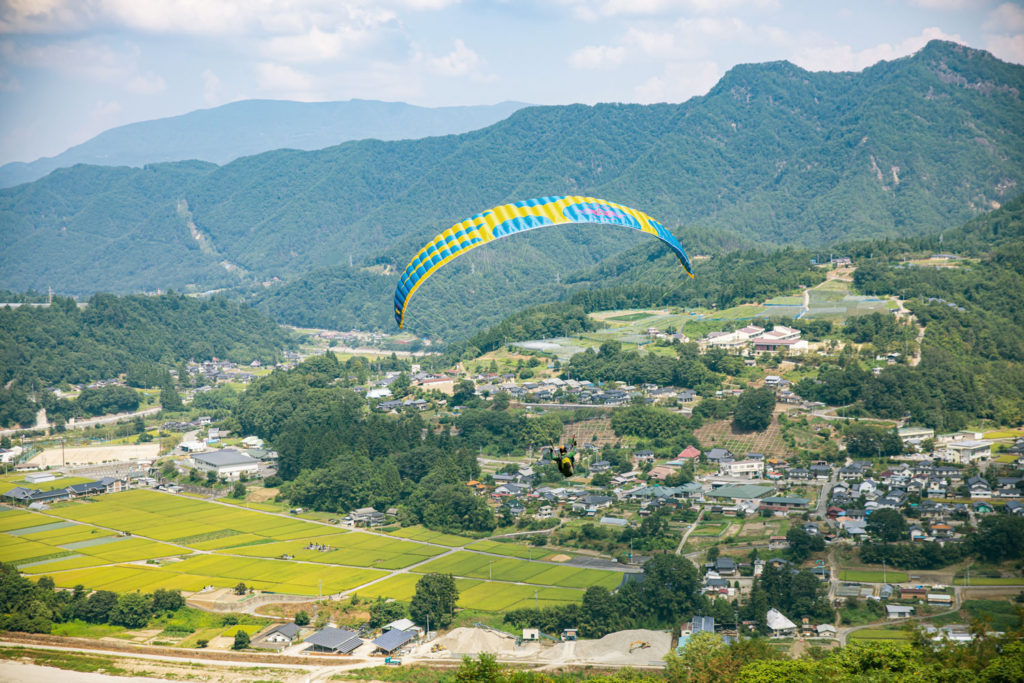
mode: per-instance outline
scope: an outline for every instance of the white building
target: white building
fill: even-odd
[[[991,442],[979,440],[959,440],[947,443],[942,451],[937,452],[943,460],[962,465],[991,459]]]
[[[777,609],[773,608],[767,612],[766,618],[767,626],[772,632],[772,637],[783,637],[795,635],[796,625],[780,612]]]
[[[719,462],[720,471],[720,475],[725,476],[735,476],[758,477],[762,476],[764,472],[764,461],[746,459],[748,460],[724,460]]]
[[[232,449],[226,449],[205,453],[191,455],[194,468],[202,472],[215,471],[218,478],[223,477],[227,479],[236,480],[244,473],[249,476],[256,476],[258,472],[258,461],[247,455]]]

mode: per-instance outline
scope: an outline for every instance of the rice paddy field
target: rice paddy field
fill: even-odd
[[[591,585],[618,586],[620,573],[531,561],[528,556],[547,557],[551,552],[516,544],[480,541],[414,527],[387,534],[344,530],[334,526],[182,496],[146,490],[135,490],[58,504],[41,513],[0,507],[0,561],[11,562],[32,579],[49,575],[58,587],[150,592],[158,588],[197,591],[207,587],[230,588],[241,582],[260,591],[313,596],[355,591],[366,597],[382,596],[410,600],[423,573],[436,571],[455,574],[460,588],[460,606],[483,610],[503,610],[534,605],[554,605],[581,601],[584,589]],[[511,555],[505,558],[456,549],[469,545],[485,553]]]
[[[471,550],[532,560],[555,561],[566,561],[572,557],[561,553],[553,553],[542,547],[538,548],[518,543],[506,543],[489,540],[480,540],[465,547]]]
[[[416,568],[418,571],[427,572],[449,573],[455,576],[584,589],[592,585],[600,585],[612,589],[619,584],[622,575],[617,572],[555,565],[510,558],[496,558],[464,551],[457,551]]]

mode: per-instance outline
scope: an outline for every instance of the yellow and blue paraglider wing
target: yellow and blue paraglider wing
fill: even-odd
[[[421,249],[405,269],[396,288],[394,299],[396,323],[403,328],[405,310],[412,295],[427,278],[447,262],[478,246],[513,234],[547,226],[572,223],[600,223],[630,228],[656,236],[674,251],[688,274],[693,277],[692,267],[685,251],[674,235],[645,213],[602,199],[574,196],[556,196],[528,200],[499,206],[475,215],[455,225],[436,236]]]

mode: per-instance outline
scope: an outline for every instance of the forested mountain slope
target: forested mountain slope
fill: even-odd
[[[431,235],[488,206],[528,197],[573,193],[603,196],[651,213],[674,231],[685,225],[698,232],[732,231],[755,242],[815,245],[853,237],[923,234],[954,226],[1015,196],[1024,182],[1024,67],[1002,63],[985,52],[935,41],[914,56],[877,65],[859,73],[810,73],[785,62],[734,67],[707,95],[681,104],[530,107],[491,127],[462,135],[393,142],[360,141],[312,152],[280,151],[244,158],[221,167],[197,163],[156,165],[141,169],[78,167],[55,173],[35,183],[0,192],[0,286],[16,289],[53,287],[71,293],[193,286],[200,289],[248,284],[276,276],[302,289],[301,277],[322,267],[335,269],[318,275],[320,294],[305,300],[304,308],[357,307],[342,291],[388,290],[394,284],[377,282],[379,271],[391,278]],[[607,229],[568,228],[537,231],[474,252],[437,274],[416,297],[458,303],[459,325],[490,323],[536,296],[551,301],[562,294],[556,280],[640,243],[644,237]],[[410,319],[412,332],[449,333],[456,329],[433,314]]]

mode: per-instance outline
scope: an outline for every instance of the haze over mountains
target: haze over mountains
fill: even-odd
[[[81,166],[59,170],[36,182],[0,191],[0,287],[18,290],[51,287],[63,293],[244,287],[276,277],[287,282],[290,310],[344,309],[347,320],[367,326],[386,325],[395,275],[429,236],[474,213],[502,202],[556,194],[594,194],[644,210],[699,246],[724,238],[755,243],[815,246],[852,238],[930,233],[958,225],[1019,195],[1024,184],[1024,67],[1001,62],[985,52],[937,40],[911,57],[878,64],[860,73],[810,73],[786,62],[736,66],[707,95],[679,104],[528,107],[491,126],[458,135],[388,142],[363,140],[309,152],[281,150],[246,157],[221,166],[202,162],[157,163],[140,169]],[[556,276],[580,270],[634,247],[643,239],[618,230],[570,228],[536,231],[473,252],[439,272],[416,296],[436,307],[451,303],[479,327],[526,303],[558,298]],[[431,320],[412,317],[413,332],[433,333]]]
[[[426,108],[403,103],[362,100],[311,103],[290,101],[246,100],[172,117],[135,123],[111,129],[54,157],[44,158],[28,163],[15,162],[0,166],[0,187],[9,187],[41,178],[56,169],[81,164],[140,167],[152,163],[194,159],[223,164],[243,156],[279,149],[316,150],[350,140],[367,139],[395,140],[461,133],[491,125],[527,105],[516,102],[503,102],[495,105]]]

